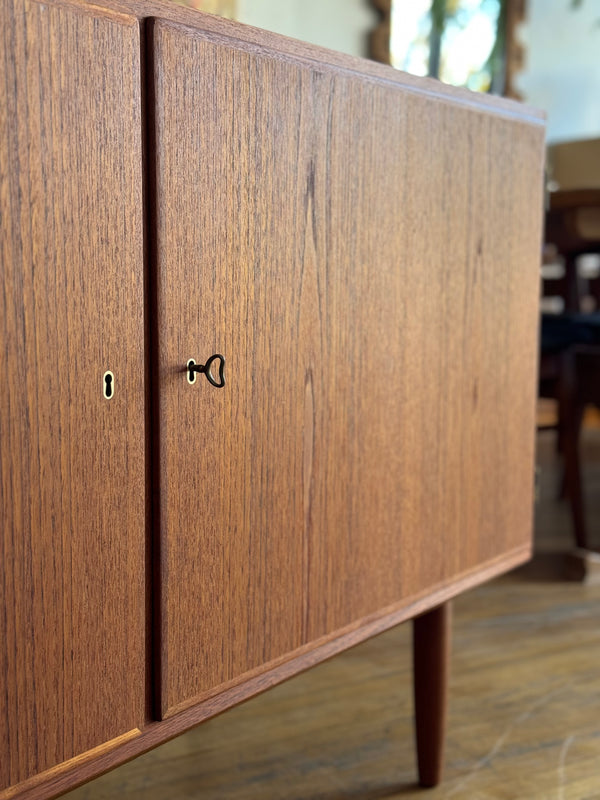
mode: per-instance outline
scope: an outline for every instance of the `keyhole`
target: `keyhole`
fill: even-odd
[[[103,375],[103,394],[106,399],[112,399],[114,392],[114,376],[112,372],[108,371]]]
[[[195,359],[189,359],[186,366],[187,368],[187,379],[189,384],[195,384],[197,376],[195,372],[190,368],[196,365]]]

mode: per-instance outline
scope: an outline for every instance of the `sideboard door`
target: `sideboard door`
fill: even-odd
[[[140,47],[138,21],[96,9],[84,10],[17,0],[0,0],[0,665],[0,792],[101,745],[133,735],[144,719],[145,585],[143,242]],[[114,375],[110,400],[105,398],[107,371]]]
[[[337,66],[277,48],[277,42],[241,41],[160,21],[154,27],[156,182],[156,275],[159,415],[161,712],[165,717],[321,643],[426,597],[528,558],[531,540],[536,354],[543,139],[543,122],[517,106],[405,78],[405,85],[354,61]],[[185,365],[190,358],[200,364],[217,352],[225,357],[225,387],[215,389],[201,373],[190,385]]]

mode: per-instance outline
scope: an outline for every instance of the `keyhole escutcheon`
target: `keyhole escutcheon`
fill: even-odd
[[[111,399],[114,395],[114,374],[110,371],[106,371],[103,377],[103,395],[105,399]]]

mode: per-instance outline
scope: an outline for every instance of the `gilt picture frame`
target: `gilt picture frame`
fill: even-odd
[[[205,12],[214,14],[231,19],[236,19],[236,0],[172,0],[180,5],[190,7]]]
[[[502,32],[501,74],[491,89],[495,93],[516,99],[522,99],[515,85],[515,76],[523,69],[525,58],[525,50],[518,38],[518,28],[525,19],[526,15],[526,0],[502,0]],[[392,64],[390,44],[394,32],[392,26],[397,25],[400,15],[392,13],[395,0],[369,0],[379,15],[378,23],[371,33],[369,41],[369,51],[370,57],[383,63]]]

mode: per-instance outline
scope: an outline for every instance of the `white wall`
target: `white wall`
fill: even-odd
[[[237,0],[237,19],[242,22],[353,55],[367,56],[367,38],[369,31],[376,25],[377,15],[367,0]]]
[[[584,0],[579,8],[573,10],[570,0],[528,0],[528,20],[519,34],[526,48],[526,68],[517,78],[517,86],[528,103],[544,109],[548,114],[548,142],[600,137],[600,0]]]

